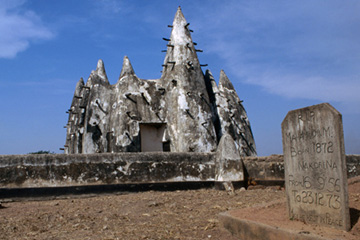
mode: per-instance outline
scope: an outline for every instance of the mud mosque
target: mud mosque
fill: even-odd
[[[164,38],[166,45],[166,54],[162,67],[162,74],[160,79],[150,80],[141,79],[137,77],[128,57],[124,57],[122,69],[117,83],[111,85],[108,80],[102,59],[98,61],[96,70],[92,71],[86,83],[81,78],[76,85],[74,96],[68,113],[67,134],[63,152],[68,154],[83,153],[146,152],[150,151],[165,152],[215,152],[223,134],[228,134],[232,137],[241,156],[256,156],[256,148],[248,117],[242,103],[230,81],[223,70],[221,72],[218,86],[210,70],[203,73],[202,68],[206,66],[199,63],[196,46],[191,37],[191,30],[179,6],[172,25],[170,39]]]

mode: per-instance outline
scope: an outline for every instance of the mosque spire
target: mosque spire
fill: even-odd
[[[86,86],[90,87],[91,85],[98,84],[103,84],[108,85],[110,84],[107,77],[104,65],[104,63],[100,58],[97,63],[97,65],[96,70],[93,70],[90,75],[87,81]]]
[[[98,76],[99,76],[106,82],[108,81],[105,69],[103,60],[101,59],[99,59],[97,65],[96,72]]]
[[[199,51],[195,49],[196,43],[193,42],[191,36],[191,31],[189,28],[190,23],[187,22],[182,12],[179,6],[174,18],[172,25],[168,26],[172,28],[170,39],[163,38],[163,40],[167,41],[167,49],[165,58],[163,66],[163,77],[169,74],[174,73],[174,71],[179,71],[179,67],[185,67],[189,70],[201,71],[199,61],[196,52]]]
[[[221,70],[220,75],[219,84],[219,88],[220,90],[224,90],[224,88],[225,88],[229,90],[234,90],[235,92],[235,90],[232,83],[231,82],[225,73],[224,70]]]
[[[128,57],[126,55],[123,60],[123,63],[121,72],[119,78],[120,79],[126,75],[135,75],[135,73],[132,66],[130,61]]]
[[[80,96],[82,89],[84,86],[85,85],[84,82],[83,78],[81,77],[79,81],[78,81],[76,85],[75,90],[74,96]]]

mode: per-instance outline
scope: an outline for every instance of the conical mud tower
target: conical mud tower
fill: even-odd
[[[64,148],[65,153],[128,152],[153,151],[192,152],[212,152],[216,150],[221,136],[227,133],[232,137],[241,156],[256,156],[256,149],[248,118],[242,103],[237,95],[233,86],[223,71],[220,72],[219,88],[210,71],[203,72],[197,56],[197,50],[191,36],[189,26],[179,6],[172,25],[170,38],[164,38],[167,47],[161,78],[154,80],[144,80],[137,77],[129,59],[125,55],[120,76],[116,84],[111,86],[107,78],[103,62],[99,60],[96,70],[92,72],[86,83],[82,79],[77,83],[72,103],[68,113],[67,136]]]

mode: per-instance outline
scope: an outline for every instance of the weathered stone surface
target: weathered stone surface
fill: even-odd
[[[218,139],[224,134],[230,134],[235,141],[236,147],[239,149],[241,156],[257,156],[256,147],[247,114],[242,104],[242,102],[238,96],[232,84],[222,69],[220,73],[219,88],[216,84],[211,72],[207,70],[205,75],[205,79],[213,109],[214,109],[213,120],[216,128]]]
[[[302,234],[299,231],[295,232],[288,231],[280,227],[275,227],[254,221],[249,220],[238,217],[232,216],[232,212],[226,212],[219,214],[220,221],[223,227],[232,233],[232,235],[242,240],[286,240],[331,240],[329,239],[318,236],[319,235]]]
[[[247,176],[252,180],[256,182],[259,181],[284,181],[284,166],[283,155],[269,155],[271,156],[253,157],[243,157],[243,161],[246,171]]]
[[[360,155],[346,155],[347,171],[347,177],[350,178],[360,175]]]
[[[256,148],[248,119],[244,108],[231,83],[222,70],[220,77],[219,90],[216,85],[215,80],[208,75],[204,77],[197,55],[197,50],[190,34],[189,26],[179,7],[173,21],[170,38],[166,39],[167,47],[161,78],[153,80],[138,79],[128,58],[124,57],[122,69],[117,84],[111,85],[108,80],[103,61],[99,60],[96,70],[92,71],[86,83],[81,78],[76,87],[74,96],[69,112],[66,142],[64,148],[64,153],[88,153],[158,151],[185,152],[215,152],[221,136],[226,133],[230,134],[235,140],[236,145],[242,156],[256,156]],[[147,138],[156,141],[153,149]],[[153,138],[151,134],[161,134]]]
[[[285,176],[284,175],[284,159],[283,155],[272,155],[268,156],[244,157],[243,159],[243,163],[246,171],[246,175],[250,178],[256,182],[270,181],[274,181],[274,183],[284,180]],[[360,155],[346,155],[347,175],[348,179],[354,177],[355,177],[360,175]]]
[[[225,182],[238,181],[244,181],[244,170],[243,165],[239,151],[237,148],[233,139],[229,134],[224,134],[221,139],[216,153],[215,176],[215,181]]]
[[[313,223],[335,228],[346,230],[350,229],[347,182],[347,176],[343,134],[342,119],[341,114],[329,104],[326,103],[290,111],[287,115],[282,123],[282,128],[283,148],[285,164],[285,180],[287,197],[288,209],[290,219],[300,220],[309,223]]]
[[[210,153],[123,153],[111,154],[105,153],[103,154],[65,154],[23,155],[8,155],[0,156],[0,188],[9,188],[16,187],[20,188],[35,187],[51,187],[108,184],[131,183],[169,182],[194,181],[214,181],[215,165],[214,154]]]
[[[216,169],[216,153],[117,153],[113,154],[106,153],[102,154],[56,154],[36,155],[32,154],[24,155],[0,155],[0,188],[33,188],[42,187],[79,186],[113,184],[126,184],[149,183],[159,183],[174,182],[186,184],[188,182],[214,182]],[[243,160],[245,181],[252,180],[259,184],[264,184],[268,185],[279,184],[283,185],[284,177],[284,164],[282,155],[272,155],[261,157],[244,157]],[[359,176],[360,170],[360,155],[347,155],[348,177]],[[162,174],[163,171],[169,171],[169,169],[175,170]],[[149,174],[152,176],[143,176],[143,174]],[[143,169],[145,165],[147,170]]]

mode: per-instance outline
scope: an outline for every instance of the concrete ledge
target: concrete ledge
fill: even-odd
[[[224,228],[231,232],[233,236],[235,236],[242,240],[291,240],[329,240],[331,239],[321,237],[316,235],[308,234],[304,234],[299,231],[295,232],[286,230],[279,227],[274,227],[250,220],[242,219],[232,216],[231,213],[226,212],[220,214],[220,220]]]
[[[301,221],[289,220],[285,195],[282,199],[272,202],[268,202],[247,208],[235,209],[220,214],[220,220],[224,228],[230,232],[236,237],[242,240],[291,240],[313,240],[318,239],[322,240],[339,239],[356,240],[360,239],[360,203],[357,194],[360,187],[360,176],[348,180],[349,188],[349,202],[351,222],[351,228],[349,232],[329,227],[333,222],[327,216],[324,220],[330,225],[326,226],[315,224],[307,224]]]

